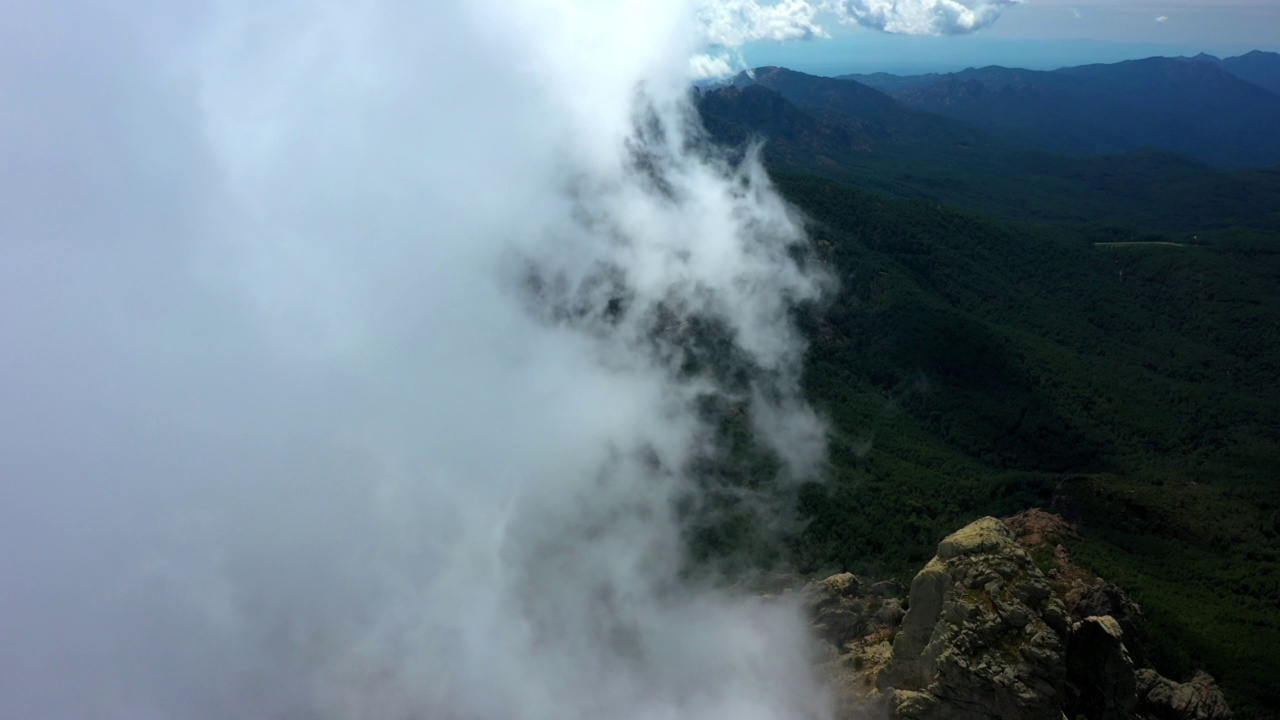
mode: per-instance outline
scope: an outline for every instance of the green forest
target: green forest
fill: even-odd
[[[927,201],[896,198],[812,175],[774,172],[776,185],[803,213],[820,254],[839,277],[839,292],[827,303],[800,313],[810,343],[804,390],[832,423],[830,478],[801,488],[798,499],[803,528],[790,536],[787,558],[803,573],[851,571],[908,578],[932,555],[938,539],[976,517],[1044,506],[1069,517],[1085,532],[1073,551],[1082,563],[1128,590],[1146,611],[1146,638],[1159,668],[1177,677],[1205,668],[1222,681],[1240,717],[1262,717],[1280,711],[1273,668],[1280,667],[1280,321],[1280,231],[1232,224],[1228,217],[1216,228],[1029,221],[1020,207],[1002,218]],[[1135,219],[1158,210],[1136,207]]]

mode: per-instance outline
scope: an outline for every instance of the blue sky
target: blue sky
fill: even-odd
[[[1112,62],[1155,55],[1195,54],[1202,51],[1227,57],[1254,49],[1280,51],[1280,0],[1249,0],[1230,2],[1179,0],[1113,0],[1106,2],[1070,2],[1066,0],[1032,0],[1007,8],[993,26],[972,34],[933,37],[897,35],[855,26],[828,25],[831,37],[802,42],[757,41],[742,48],[748,65],[781,65],[818,74],[885,71],[902,73],[948,71],[993,64],[1044,69],[1095,62]]]

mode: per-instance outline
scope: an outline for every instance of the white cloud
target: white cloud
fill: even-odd
[[[745,68],[739,58],[728,50],[756,40],[790,41],[828,37],[828,32],[820,22],[824,14],[846,24],[854,24],[889,33],[920,35],[971,34],[994,23],[1006,7],[1024,2],[1019,0],[779,0],[770,3],[759,0],[697,0],[697,12],[702,42],[711,49],[694,57],[689,67],[694,79],[723,77]]]
[[[745,63],[740,59],[725,52],[699,53],[690,58],[690,75],[693,81],[722,78],[729,76],[742,69]]]
[[[915,35],[947,35],[972,33],[992,25],[1008,6],[1021,4],[1024,0],[830,0],[829,7],[845,21],[885,32]]]
[[[1161,15],[1155,18],[1155,22],[1160,23],[1167,22],[1169,16]]]
[[[719,46],[736,47],[753,40],[772,40],[779,41],[825,37],[827,33],[816,20],[820,7],[806,0],[781,0],[771,3],[762,3],[757,0],[703,0],[699,6],[698,17],[705,30],[706,43]]]
[[[701,147],[688,97],[689,60],[708,39],[728,46],[752,37],[801,37],[818,32],[803,4],[692,6],[679,0],[602,0],[374,3],[225,0],[181,5],[53,0],[6,7],[0,63],[24,72],[1,74],[0,164],[0,452],[6,477],[0,485],[0,716],[19,718],[473,718],[481,720],[822,717],[827,708],[808,661],[806,628],[796,609],[681,581],[678,499],[692,493],[690,461],[713,449],[698,405],[706,395],[733,403],[800,476],[821,463],[824,425],[798,397],[801,339],[787,318],[791,302],[818,294],[824,279],[799,270],[788,251],[804,234],[753,158],[736,168]],[[679,371],[695,318],[714,323],[753,381],[738,386]]]

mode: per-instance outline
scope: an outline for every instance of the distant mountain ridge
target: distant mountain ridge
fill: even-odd
[[[1255,50],[1243,55],[1224,59],[1205,53],[1201,53],[1192,57],[1184,57],[1175,59],[1192,62],[1199,61],[1217,64],[1238,77],[1280,95],[1280,53],[1268,52]]]
[[[912,107],[966,122],[980,128],[1051,152],[1080,155],[1130,151],[1150,147],[1184,153],[1215,165],[1229,167],[1280,165],[1280,54],[1257,52],[1223,60],[1208,55],[1191,58],[1157,58],[1039,71],[994,66],[938,75],[898,76],[881,73],[841,77],[879,90]]]
[[[1170,58],[1184,62],[1206,62],[1218,65],[1237,77],[1274,93],[1280,94],[1280,53],[1255,50],[1239,56],[1222,58],[1203,52],[1195,56]],[[930,73],[917,75],[897,75],[884,72],[866,74],[849,74],[837,76],[837,78],[857,81],[891,95],[904,88],[931,84],[947,76],[960,73]],[[1069,71],[1071,67],[1049,72]],[[974,71],[974,67],[961,72]],[[1047,72],[1043,71],[1023,71],[1028,72]],[[986,66],[991,68],[1000,66]]]

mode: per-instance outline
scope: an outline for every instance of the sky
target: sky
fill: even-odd
[[[991,25],[973,33],[926,36],[886,33],[855,25],[828,23],[829,36],[804,42],[756,41],[745,46],[742,52],[749,66],[781,65],[816,74],[880,72],[912,73],[953,71],[972,66],[997,65],[1043,69],[1099,62],[1111,62],[1160,55],[1193,55],[1203,52],[1225,57],[1255,49],[1280,52],[1280,4],[1269,0],[1225,0],[1219,3],[1205,0],[1128,0],[1072,2],[1065,0],[1030,0],[1007,6]]]

